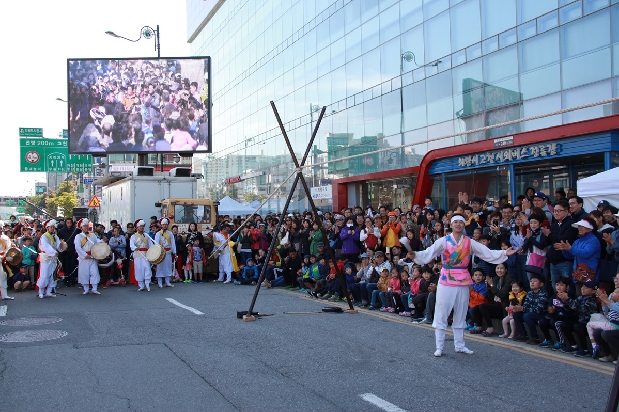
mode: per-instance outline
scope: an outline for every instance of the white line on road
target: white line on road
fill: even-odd
[[[166,300],[173,304],[189,311],[195,314],[199,315],[203,315],[204,313],[198,310],[188,306],[182,304],[174,299],[170,298],[166,298]]]
[[[8,307],[6,306],[8,305],[2,305],[4,306],[0,306],[0,317],[2,317],[6,316]]]
[[[366,401],[373,404],[383,410],[389,412],[407,412],[406,410],[402,409],[395,405],[389,402],[382,399],[371,393],[360,394],[359,396]]]

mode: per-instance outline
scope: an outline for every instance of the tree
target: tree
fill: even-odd
[[[250,203],[256,200],[260,201],[261,202],[265,200],[267,196],[261,195],[259,195],[253,192],[245,192],[243,195],[244,201]]]
[[[76,195],[72,192],[69,193],[65,192],[58,192],[54,197],[49,197],[46,201],[47,208],[49,209],[50,213],[55,214],[57,210],[62,209],[64,218],[72,217],[73,209],[78,205],[78,199]]]
[[[46,204],[45,203],[45,194],[44,193],[29,197],[28,200],[31,203],[41,208],[45,208]],[[24,207],[24,213],[28,215],[33,216],[38,215],[40,212],[32,205],[27,203]]]

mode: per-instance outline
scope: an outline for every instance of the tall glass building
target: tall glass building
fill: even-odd
[[[270,105],[273,100],[299,158],[303,153],[322,106],[327,106],[308,163],[332,162],[304,170],[311,186],[332,186],[332,200],[337,208],[344,204],[409,206],[420,196],[431,193],[451,200],[454,190],[467,189],[472,174],[483,175],[482,164],[460,162],[460,179],[449,178],[458,167],[419,169],[428,151],[452,147],[484,147],[484,143],[507,135],[515,146],[532,131],[605,117],[615,122],[606,127],[607,140],[599,158],[593,153],[585,166],[568,156],[570,151],[549,150],[557,155],[535,156],[528,150],[499,163],[493,153],[490,180],[478,184],[485,187],[485,196],[499,196],[501,189],[513,198],[525,184],[547,191],[613,166],[617,141],[616,102],[475,132],[469,131],[619,96],[619,0],[187,0],[188,37],[193,55],[212,56],[212,91],[213,153],[202,162],[206,194],[218,198],[226,191],[240,199],[269,194],[295,170]],[[534,159],[547,161],[536,169],[562,171],[542,172],[517,182],[521,163]],[[307,209],[303,193],[296,193],[292,208]],[[334,160],[353,155],[361,156],[340,162]],[[291,179],[279,196],[285,198]],[[329,201],[320,201],[321,206],[329,207]],[[473,185],[468,192],[482,189]],[[422,173],[424,193],[420,192]]]

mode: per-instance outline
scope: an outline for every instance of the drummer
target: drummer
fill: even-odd
[[[138,291],[142,291],[145,289],[150,292],[150,283],[152,275],[150,264],[146,258],[146,253],[152,241],[144,233],[145,224],[144,220],[140,219],[133,224],[137,231],[130,237],[130,247],[133,252],[133,265],[134,275],[139,287]]]
[[[91,254],[91,250],[93,246],[101,241],[97,236],[89,231],[89,219],[83,218],[78,221],[78,226],[81,228],[82,232],[75,236],[74,244],[78,259],[78,283],[82,284],[84,290],[83,294],[86,295],[90,292],[90,286],[92,286],[92,294],[100,295],[97,289],[100,281],[100,276],[97,262]]]
[[[159,222],[161,229],[155,234],[155,242],[163,247],[165,251],[165,258],[161,263],[157,265],[156,274],[159,288],[163,288],[163,279],[165,279],[165,287],[174,287],[171,283],[171,279],[173,272],[172,254],[176,254],[176,248],[175,239],[173,233],[168,230],[169,219],[164,217]]]
[[[8,295],[7,286],[8,288],[7,278],[7,274],[1,261],[5,259],[5,252],[9,249],[11,245],[11,241],[8,236],[1,232],[0,237],[0,286],[1,298],[4,300],[13,300],[14,298]]]
[[[55,233],[57,223],[55,219],[48,219],[43,225],[45,232],[41,237],[39,241],[40,257],[40,266],[39,277],[37,284],[39,291],[38,298],[51,297],[56,297],[51,293],[52,289],[56,287],[56,281],[54,278],[54,273],[57,269],[59,264],[58,257],[58,253],[62,251],[60,239]]]

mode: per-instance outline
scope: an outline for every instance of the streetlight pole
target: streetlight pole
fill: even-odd
[[[404,61],[408,62],[412,62],[418,67],[423,67],[416,63],[414,52],[409,51],[405,51],[401,50],[400,67],[400,76],[404,75],[403,74],[404,66]],[[404,132],[405,126],[404,122],[403,103],[403,86],[401,81],[400,92],[400,110],[401,118],[400,127],[401,141],[401,145],[405,145]],[[405,167],[404,163],[405,157],[405,149],[401,149],[401,163],[402,167]]]
[[[140,37],[135,40],[124,37],[117,34],[111,31],[106,31],[105,34],[109,35],[116,38],[120,38],[129,41],[133,42],[137,42],[143,38],[148,40],[154,37],[155,41],[155,49],[157,52],[157,56],[158,60],[161,57],[160,52],[160,32],[159,25],[156,25],[156,29],[154,29],[150,26],[143,26],[140,31]],[[148,166],[148,159],[147,154],[138,154],[138,166]],[[161,171],[163,171],[163,154],[161,154]]]
[[[314,104],[310,103],[310,130],[314,131],[313,130],[313,113],[316,112],[320,111],[322,108],[317,105],[312,105]],[[316,167],[313,168],[312,186],[316,188]],[[317,157],[317,152],[318,150],[316,145],[314,145],[314,155],[312,159],[315,165]]]
[[[160,34],[159,25],[157,25],[155,30],[149,26],[143,26],[140,31],[140,37],[135,40],[124,37],[117,34],[111,31],[107,31],[104,33],[116,38],[121,38],[125,40],[133,42],[137,42],[142,39],[142,37],[148,40],[154,37],[155,39],[155,49],[157,52],[157,57],[160,58]]]

